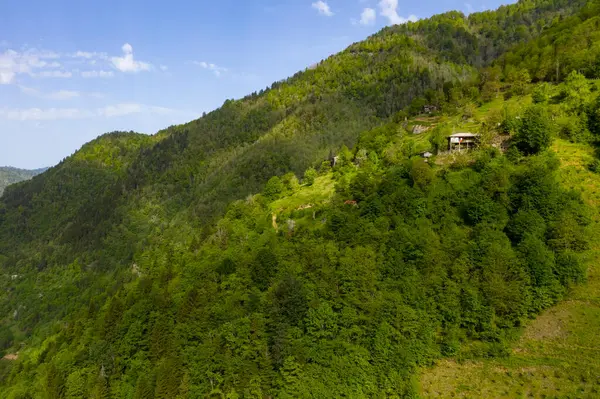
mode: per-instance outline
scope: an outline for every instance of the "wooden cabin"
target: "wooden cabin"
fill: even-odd
[[[448,151],[451,152],[457,151],[468,150],[475,148],[478,144],[479,139],[479,135],[474,133],[457,133],[448,137]]]

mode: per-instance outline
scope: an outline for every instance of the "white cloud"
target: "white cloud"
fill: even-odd
[[[211,71],[218,77],[220,77],[222,73],[226,72],[229,70],[227,68],[221,67],[213,63],[208,63],[204,61],[199,62],[197,61],[193,61],[192,63],[199,66],[204,69],[206,69]]]
[[[474,12],[474,10],[473,6],[469,3],[466,3],[464,4],[467,14],[468,15]]]
[[[23,74],[28,74],[32,76],[49,77],[70,77],[69,72],[61,71],[46,71],[41,69],[47,69],[58,68],[62,65],[56,61],[49,61],[60,57],[57,53],[46,51],[39,51],[35,49],[29,49],[23,52],[19,52],[9,49],[0,54],[0,84],[10,84],[14,83],[18,75]]]
[[[49,99],[60,100],[66,100],[79,97],[80,93],[76,91],[62,90],[61,90],[47,94]]]
[[[35,96],[35,97],[39,96],[40,92],[38,90],[31,88],[21,86],[20,89],[22,92],[28,95]]]
[[[122,72],[129,72],[136,73],[142,71],[147,71],[151,69],[151,65],[147,63],[139,61],[135,61],[134,59],[132,46],[128,43],[122,45],[123,57],[112,57],[111,59],[113,66],[117,69]]]
[[[160,65],[159,68],[163,71],[167,71],[168,69],[168,67],[164,65]]]
[[[99,116],[110,117],[123,116],[135,113],[139,113],[142,112],[142,105],[133,103],[126,103],[124,104],[120,104],[108,106],[98,109],[97,112]]]
[[[20,74],[38,78],[70,78],[76,75],[85,78],[109,78],[114,76],[115,72],[107,69],[111,67],[119,71],[134,73],[153,69],[153,65],[135,59],[132,46],[127,43],[122,46],[123,56],[110,57],[105,53],[78,50],[72,53],[60,53],[32,48],[27,48],[17,51],[10,49],[0,51],[0,85],[20,83]],[[87,65],[95,70],[82,71],[72,68],[76,65]],[[167,66],[161,66],[160,70],[167,71]],[[219,73],[222,71],[217,69],[215,73]]]
[[[0,70],[0,84],[4,85],[11,84],[14,80],[16,73],[12,71],[4,71]]]
[[[75,98],[80,97],[80,93],[76,91],[63,90],[55,91],[57,92],[44,93],[36,89],[23,86],[20,86],[20,90],[24,93],[31,96],[44,99],[57,100],[66,100]]]
[[[365,8],[362,13],[360,21],[359,21],[361,25],[372,25],[376,20],[376,12],[374,9],[370,8]]]
[[[42,109],[38,108],[20,109],[0,108],[0,119],[19,121],[38,121],[61,120],[83,119],[103,117],[104,118],[111,118],[143,113],[145,114],[165,116],[166,115],[176,115],[182,112],[175,110],[169,108],[132,103],[124,103],[120,104],[112,105],[90,110],[74,108],[52,108]]]
[[[397,24],[404,24],[408,22],[414,22],[419,19],[414,15],[410,15],[408,18],[402,17],[398,14],[398,0],[381,0],[379,4],[380,14],[388,19],[390,24],[394,25]]]
[[[172,115],[180,112],[170,108],[154,106],[152,106],[147,108],[151,113],[159,115]]]
[[[93,53],[91,52],[78,51],[72,56],[75,58],[84,58],[89,59],[93,57]]]
[[[13,50],[8,50],[0,54],[0,84],[9,84],[13,83],[18,73],[19,74],[30,73],[35,66],[35,65],[39,65],[39,58],[26,56]]]
[[[114,76],[114,72],[110,71],[98,70],[92,70],[90,71],[83,71],[80,73],[83,78],[110,78]]]
[[[97,52],[78,51],[70,55],[73,58],[81,58],[90,60],[93,59],[107,59],[108,57],[107,53]]]
[[[37,77],[52,78],[69,78],[73,76],[72,72],[68,71],[40,71],[42,72],[32,73],[31,72],[31,76]]]
[[[322,15],[330,17],[334,15],[329,6],[325,1],[319,0],[319,1],[312,3],[312,8],[316,9],[320,15]]]
[[[93,113],[89,111],[85,111],[74,108],[56,108],[42,109],[38,108],[20,109],[0,109],[0,115],[3,119],[19,121],[38,121],[47,120],[70,119],[79,119],[89,117],[93,115]]]
[[[25,54],[32,55],[36,56],[42,59],[57,59],[61,57],[62,56],[58,53],[52,51],[44,50],[38,50],[34,48],[33,48],[26,50]]]

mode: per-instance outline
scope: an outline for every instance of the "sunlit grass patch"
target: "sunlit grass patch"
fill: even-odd
[[[304,206],[321,204],[329,200],[334,191],[334,181],[331,173],[326,175],[317,177],[313,185],[309,186],[303,185],[293,194],[285,197],[273,202],[271,205],[271,211],[278,213],[283,213],[290,212]]]

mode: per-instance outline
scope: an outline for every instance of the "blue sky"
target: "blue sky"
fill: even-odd
[[[192,120],[222,104],[227,98],[238,98],[288,76],[387,26],[455,9],[466,13],[493,8],[514,1],[490,0],[471,0],[470,4],[460,0],[422,0],[418,2],[405,0],[225,0],[217,1],[195,0],[107,0],[100,2],[73,0],[4,1],[0,18],[0,165],[33,168],[52,165],[71,154],[84,143],[107,131],[124,130],[152,133],[167,126]]]

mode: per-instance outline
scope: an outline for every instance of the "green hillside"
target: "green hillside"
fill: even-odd
[[[593,289],[597,186],[600,161],[594,151],[600,140],[600,107],[596,50],[600,5],[599,1],[529,0],[467,17],[456,11],[405,25],[389,27],[308,69],[240,100],[227,100],[221,108],[187,124],[170,127],[152,136],[120,131],[103,135],[39,177],[8,187],[0,201],[0,351],[0,398],[399,397],[470,395],[562,395],[551,386],[540,383],[527,390],[493,386],[504,380],[487,371],[491,366],[513,374],[529,361],[571,381],[567,392],[594,393],[590,377],[565,365],[575,342],[567,341],[564,357],[545,355],[559,350],[554,341],[532,342],[540,322],[570,303],[561,301]],[[582,336],[578,349],[590,354],[600,348],[596,338],[579,327],[581,319],[596,327],[595,307],[573,307],[573,323]],[[471,152],[447,153],[447,136],[459,132],[479,133],[479,148]],[[486,379],[481,385],[452,386],[445,373]],[[484,374],[463,373],[466,360],[485,370]],[[430,150],[434,156],[426,161],[419,154]],[[519,374],[514,384],[532,382]],[[573,47],[584,39],[587,47]]]
[[[16,168],[8,167],[0,167],[0,196],[1,196],[5,188],[9,185],[30,179],[46,170],[46,169],[29,170],[25,170]]]
[[[586,234],[590,241],[590,248],[584,255],[584,262],[588,270],[587,283],[572,289],[567,296],[567,300],[547,310],[527,325],[521,336],[512,346],[509,356],[492,359],[484,359],[467,354],[461,354],[453,359],[440,361],[435,367],[424,369],[420,381],[420,393],[422,397],[490,398],[513,397],[560,397],[593,398],[600,394],[600,361],[597,356],[600,344],[596,331],[600,325],[600,289],[598,275],[600,216],[600,178],[587,168],[595,156],[588,145],[558,140],[553,147],[562,163],[558,172],[563,185],[581,192],[583,200],[590,205],[592,223],[587,227]]]

